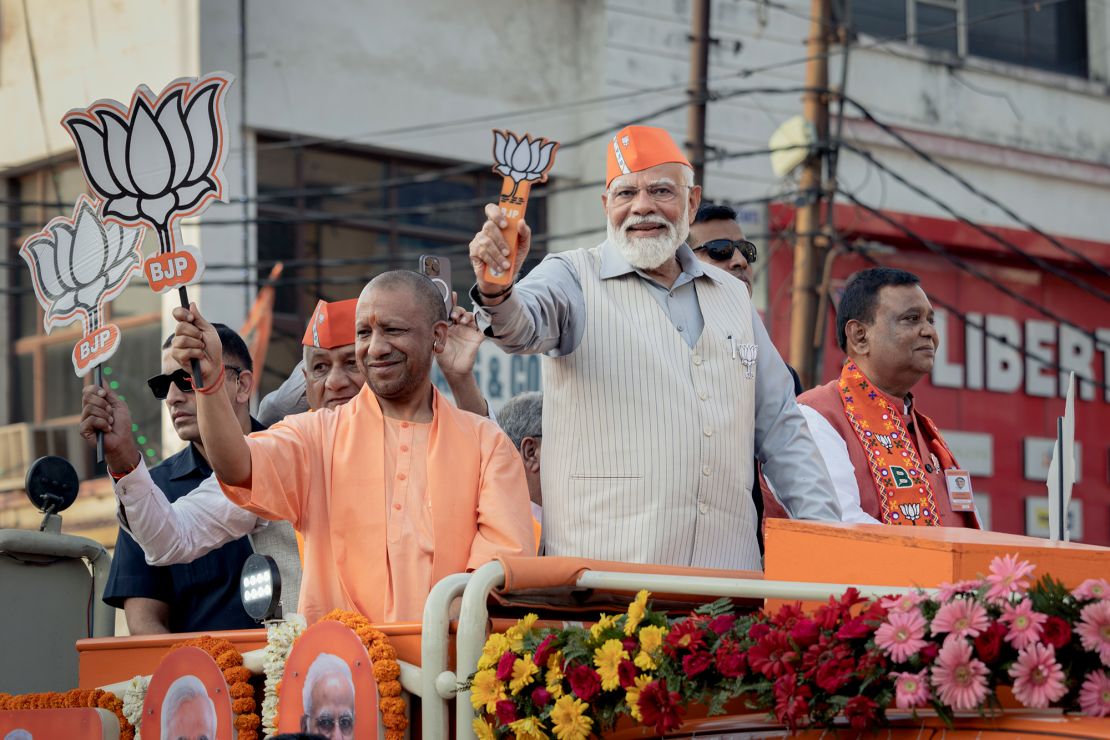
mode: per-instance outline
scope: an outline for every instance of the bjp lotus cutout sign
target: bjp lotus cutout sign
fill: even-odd
[[[179,219],[200,214],[213,200],[226,201],[223,167],[227,157],[225,98],[233,77],[221,72],[199,78],[181,78],[171,83],[157,96],[145,85],[138,86],[128,107],[114,100],[100,100],[85,109],[70,110],[61,120],[77,146],[80,163],[89,186],[100,201],[100,214],[106,221],[126,226],[148,226],[158,234],[159,252],[145,261],[145,272],[151,288],[157,293],[182,288],[182,304],[189,305],[183,287],[198,280],[204,268],[200,252],[182,243]]]
[[[141,267],[141,244],[145,230],[103,222],[98,218],[94,202],[82,194],[76,202],[72,216],[55,218],[41,231],[26,238],[20,250],[20,255],[30,268],[35,295],[44,312],[44,327],[48,334],[56,327],[78,322],[82,325],[83,335],[74,348],[72,358],[76,375],[83,378],[94,367],[98,367],[110,358],[119,347],[120,328],[103,322],[105,305],[121,293]]]
[[[494,130],[493,154],[495,162],[493,171],[504,176],[499,202],[500,208],[507,221],[507,226],[501,231],[510,249],[509,262],[515,264],[517,248],[518,224],[524,217],[532,182],[544,183],[547,179],[548,173],[554,164],[554,156],[560,144],[541,138],[535,138],[528,134],[519,136],[507,130]],[[492,283],[506,285],[510,283],[514,276],[512,270],[505,272],[491,270],[487,265],[485,279]]]

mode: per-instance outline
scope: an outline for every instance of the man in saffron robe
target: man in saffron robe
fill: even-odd
[[[917,409],[911,389],[931,371],[939,338],[933,323],[933,310],[917,276],[895,268],[877,267],[856,273],[849,279],[837,313],[838,344],[848,357],[839,377],[800,396],[798,400],[836,489],[845,521],[921,526],[979,527],[973,505],[966,511],[956,510],[948,494],[945,471],[957,470],[957,462],[934,423]]]
[[[432,586],[444,576],[474,568],[500,554],[514,555],[534,552],[527,488],[520,458],[504,433],[492,421],[455,408],[433,388],[430,378],[432,357],[445,349],[448,327],[446,311],[437,288],[423,276],[403,270],[379,274],[362,292],[356,310],[356,358],[367,383],[354,399],[338,408],[291,416],[262,433],[246,437],[229,433],[229,407],[215,390],[222,383],[220,349],[211,328],[195,308],[176,310],[175,357],[200,360],[206,388],[196,398],[201,435],[216,451],[212,466],[229,500],[265,518],[289,520],[305,537],[305,561],[300,607],[310,622],[336,607],[357,611],[375,622],[419,621],[424,601]]]

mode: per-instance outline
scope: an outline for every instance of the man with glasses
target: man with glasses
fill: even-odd
[[[520,283],[506,287],[485,279],[487,269],[516,274],[527,256],[531,231],[520,221],[515,265],[500,230],[508,225],[498,206],[486,206],[486,222],[469,246],[477,281],[471,294],[487,332],[506,352],[544,354],[544,553],[634,562],[735,569],[760,569],[753,498],[753,456],[758,457],[795,518],[838,521],[839,510],[829,477],[795,401],[790,376],[751,304],[749,293],[730,274],[698,260],[685,242],[701,196],[689,162],[664,129],[631,125],[617,133],[607,148],[607,187],[601,198],[606,215],[607,240],[597,247],[551,254]]]
[[[716,204],[702,204],[698,209],[693,222],[690,227],[689,244],[694,254],[700,259],[732,274],[745,283],[751,296],[753,280],[753,267],[757,258],[757,247],[746,239],[737,220],[737,212],[729,206]]]
[[[239,593],[239,577],[244,562],[254,549],[246,537],[239,538],[188,564],[154,567],[147,563],[142,549],[128,533],[121,528],[103,598],[109,605],[123,609],[131,635],[253,628],[256,624],[243,608]],[[170,501],[183,497],[212,474],[197,423],[196,396],[189,373],[173,359],[168,348],[172,335],[163,347],[161,373],[147,381],[153,395],[166,403],[176,434],[189,445],[149,471],[149,477]],[[97,431],[103,434],[106,464],[110,476],[117,482],[129,475],[144,474],[146,467],[132,434],[130,412],[113,392],[88,385],[83,395],[82,435],[92,439]],[[241,337],[227,326],[218,323],[217,329],[224,352],[224,372],[228,381],[216,391],[225,395],[235,410],[234,416],[243,434],[264,428],[249,416],[249,404],[254,385],[253,365],[248,349]],[[124,506],[119,516],[128,517]]]
[[[340,740],[353,737],[355,732],[356,703],[355,688],[351,668],[341,657],[328,653],[320,653],[312,662],[306,674],[302,695],[303,711],[301,727],[303,733],[313,733],[329,740]]]

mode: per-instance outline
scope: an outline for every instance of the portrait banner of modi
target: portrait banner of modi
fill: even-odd
[[[296,642],[287,660],[279,695],[278,731],[284,733],[301,732],[320,735],[331,740],[371,740],[378,737],[378,690],[368,653],[356,634],[339,622],[325,621],[311,626]]]
[[[210,740],[234,740],[235,735],[229,690],[223,675],[213,659],[200,648],[186,647],[169,652],[153,673],[143,706],[141,730],[144,740],[166,740],[182,738],[206,738]]]

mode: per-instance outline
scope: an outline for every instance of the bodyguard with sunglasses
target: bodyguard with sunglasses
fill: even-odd
[[[241,537],[188,564],[159,567],[148,565],[141,547],[121,527],[103,601],[123,609],[131,635],[251,628],[257,626],[241,606],[238,574],[253,549],[247,537]],[[163,347],[161,373],[147,380],[150,391],[167,405],[176,433],[188,446],[149,471],[149,477],[171,501],[186,495],[211,474],[197,423],[195,394],[189,373],[171,358],[168,341]],[[89,439],[102,432],[108,473],[119,485],[127,476],[146,475],[145,464],[132,436],[130,411],[112,391],[87,385],[83,394],[82,435]],[[223,348],[227,382],[218,392],[226,394],[235,410],[235,417],[243,433],[264,428],[249,416],[249,403],[254,385],[253,364],[243,338],[221,323],[217,328]],[[121,497],[120,518],[126,521],[127,509]]]
[[[752,291],[753,267],[757,259],[757,247],[746,239],[737,220],[737,212],[729,206],[714,204],[704,204],[699,207],[690,229],[689,244],[695,255],[704,262],[714,265],[732,274],[746,284],[750,295]]]

